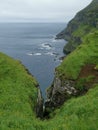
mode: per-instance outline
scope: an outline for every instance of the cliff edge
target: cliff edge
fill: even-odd
[[[12,129],[14,130],[18,129],[21,130],[30,128],[34,119],[36,119],[36,115],[41,118],[43,117],[43,101],[40,90],[38,86],[39,86],[36,80],[35,79],[22,64],[18,61],[13,59],[6,55],[2,53],[0,53],[0,130],[8,130]],[[32,128],[33,130],[33,125]]]
[[[41,120],[35,117],[37,113],[37,117],[41,117],[43,119],[43,101],[40,90],[38,87],[38,83],[36,82],[35,78],[31,76],[20,62],[13,59],[1,53],[0,54],[0,130],[97,130],[98,128],[98,69],[98,0],[93,0],[91,4],[86,8],[77,14],[75,18],[70,22],[65,30],[56,37],[61,38],[68,39],[68,43],[64,50],[65,52],[70,54],[66,56],[61,64],[55,70],[55,77],[53,82],[51,86],[47,90],[47,99],[45,103],[45,111],[44,115],[50,120],[45,119],[45,120]]]
[[[68,41],[68,43],[64,48],[64,52],[67,54],[71,52],[76,49],[76,47],[82,43],[83,41],[83,37],[89,33],[93,32],[91,33],[93,33],[94,29],[95,31],[97,27],[98,30],[98,0],[93,0],[86,8],[77,13],[75,17],[69,22],[67,28],[66,28],[55,37],[58,39],[64,39]]]
[[[58,66],[55,70],[55,77],[53,82],[51,86],[47,90],[46,110],[50,111],[52,111],[48,109],[52,109],[52,110],[58,107],[59,108],[63,103],[71,98],[80,96],[86,94],[89,90],[89,89],[94,87],[94,85],[98,83],[98,70],[96,67],[98,63],[98,16],[98,0],[93,0],[91,4],[83,10],[78,13],[77,14],[74,19],[71,20],[68,25],[66,29],[61,32],[61,33],[57,35],[57,38],[63,38],[68,40],[68,44],[66,45],[64,49],[65,53],[69,53],[71,54],[67,55],[63,61],[60,66]]]

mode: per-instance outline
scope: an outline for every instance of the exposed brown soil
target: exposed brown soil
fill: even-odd
[[[94,85],[92,84],[94,84],[98,83],[98,71],[95,66],[94,64],[88,64],[84,66],[81,70],[79,75],[78,80],[82,78],[86,78],[90,76],[92,76],[92,79],[84,84],[86,88],[87,89],[88,89]]]
[[[84,66],[81,71],[79,77],[86,77],[90,75],[92,75],[96,76],[97,80],[98,78],[98,72],[95,67],[96,66],[92,64],[88,64]]]

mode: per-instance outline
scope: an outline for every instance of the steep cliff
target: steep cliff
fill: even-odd
[[[60,66],[56,68],[55,77],[52,86],[48,90],[48,100],[46,108],[51,112],[49,116],[53,119],[45,120],[41,120],[36,117],[35,110],[38,100],[38,108],[37,106],[38,115],[43,116],[42,109],[42,102],[40,90],[37,89],[38,84],[32,76],[27,74],[27,72],[21,64],[17,61],[1,53],[0,54],[0,130],[55,130],[83,130],[92,130],[90,129],[97,130],[98,128],[98,91],[98,32],[96,31],[92,33],[85,36],[84,42],[76,50],[66,57]],[[54,111],[53,111],[55,107],[60,107]],[[78,95],[84,95],[79,97]]]
[[[78,13],[77,14],[74,19],[70,21],[66,29],[61,32],[61,33],[57,35],[57,38],[63,38],[68,40],[68,44],[66,45],[64,49],[66,53],[72,52],[69,54],[71,55],[67,55],[61,64],[61,65],[56,68],[55,73],[55,77],[51,87],[48,88],[47,91],[46,111],[52,108],[53,109],[62,105],[64,102],[73,97],[77,97],[77,96],[85,94],[93,85],[97,83],[98,77],[98,71],[95,69],[97,64],[98,64],[98,30],[97,32],[98,26],[98,0],[93,0],[91,4],[83,10]]]
[[[97,67],[98,61],[98,32],[96,31],[93,33],[91,33],[86,36],[85,35],[84,41],[77,49],[65,58],[61,65],[56,68],[55,77],[51,87],[50,86],[47,90],[46,110],[47,111],[52,111],[49,109],[54,109],[61,106],[64,102],[73,97],[77,97],[81,95],[83,95],[88,92],[88,90],[94,86],[94,84],[98,84],[98,71]]]
[[[29,123],[36,119],[36,114],[38,118],[43,116],[43,101],[40,90],[38,87],[38,84],[34,77],[30,75],[30,74],[26,68],[18,61],[11,58],[4,54],[0,53],[0,130],[5,130],[14,129],[12,130],[21,129],[28,129],[28,127],[30,128],[32,123]],[[32,128],[33,130],[33,125]]]
[[[77,93],[77,91],[74,87],[74,81],[65,79],[65,80],[60,79],[60,78],[55,75],[55,78],[53,84],[50,88],[47,89],[47,95],[48,101],[47,99],[45,103],[46,109],[50,107],[51,108],[56,108],[60,106],[68,99],[72,96],[75,96]]]
[[[40,88],[38,88],[38,94],[36,95],[38,95],[37,99],[36,108],[36,113],[37,117],[38,117],[42,119],[43,117],[43,106],[44,102]]]
[[[89,6],[84,10],[94,9],[93,13],[95,17],[92,17],[89,21],[89,17],[87,18],[90,28],[86,27],[88,24],[83,23],[81,27],[82,20],[78,20],[74,30],[69,22],[67,29],[72,31],[63,37],[58,36],[59,38],[63,38],[66,36],[67,41],[76,42],[76,44],[83,43],[78,46],[75,50],[65,57],[63,61],[60,66],[55,69],[55,77],[53,82],[51,86],[47,90],[47,100],[45,103],[46,108],[45,111],[45,116],[52,117],[52,119],[46,120],[41,120],[35,117],[37,113],[37,117],[43,118],[43,99],[40,91],[39,86],[35,79],[29,74],[27,72],[23,65],[21,65],[19,61],[14,60],[11,58],[1,53],[0,54],[0,130],[97,130],[98,128],[98,88],[98,33],[97,28],[98,26],[96,21],[96,17],[98,10],[95,14],[95,8],[97,11],[97,0],[93,0],[90,6]],[[94,26],[89,24],[94,21]],[[73,45],[71,50],[73,50]],[[85,17],[84,20],[85,22]],[[72,39],[73,36],[73,41]]]
[[[83,37],[87,34],[94,31],[95,29],[96,31],[96,27],[98,30],[98,0],[93,0],[90,5],[89,5],[84,9],[76,14],[76,15],[68,24],[67,28],[66,28],[60,33],[56,36],[58,40],[59,39],[64,39],[68,41],[68,43],[64,48],[64,52],[68,54],[68,53],[72,52],[75,48],[83,42]]]

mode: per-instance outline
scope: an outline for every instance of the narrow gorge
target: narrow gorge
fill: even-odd
[[[93,0],[90,5],[89,5],[84,9],[78,13],[77,14],[68,24],[67,28],[66,28],[60,33],[56,36],[56,39],[64,39],[68,41],[67,45],[64,48],[64,53],[70,55],[65,56],[64,60],[63,61],[55,70],[55,76],[53,82],[51,86],[47,88],[47,93],[46,91],[47,97],[47,98],[45,102],[44,111],[46,114],[44,115],[49,117],[49,116],[56,108],[60,108],[63,104],[71,98],[76,97],[78,97],[87,93],[90,88],[91,88],[97,83],[98,79],[98,72],[96,68],[98,58],[97,53],[97,48],[95,47],[98,47],[96,40],[94,43],[95,48],[91,46],[93,46],[93,42],[95,38],[97,39],[98,34],[97,30],[98,26],[98,14],[97,16],[98,8],[98,0]]]
[[[55,68],[55,75],[53,81],[46,91],[47,99],[44,101],[41,90],[40,91],[40,86],[36,80],[21,63],[17,60],[15,60],[4,54],[0,52],[0,130],[97,130],[98,128],[98,96],[98,0],[93,0],[90,5],[89,5],[84,9],[79,12],[68,24],[67,28],[66,28],[56,36],[56,39],[65,39],[68,41],[67,44],[64,48],[64,53],[67,54],[63,59],[60,65]]]

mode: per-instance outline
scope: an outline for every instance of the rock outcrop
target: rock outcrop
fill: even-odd
[[[51,87],[47,89],[47,99],[45,103],[45,107],[47,108],[51,107],[49,108],[56,108],[62,105],[65,101],[71,97],[76,95],[77,94],[77,90],[75,89],[74,84],[75,82],[71,80],[66,80],[68,79],[63,80],[56,76]]]
[[[68,79],[64,78],[66,79],[61,78],[56,75],[54,79],[53,83],[47,90],[47,99],[45,103],[45,108],[46,112],[50,112],[56,108],[60,107],[64,102],[73,97],[75,97],[83,95],[96,83],[97,83],[98,79],[98,72],[95,67],[96,66],[92,64],[88,64],[82,67],[79,75],[76,80]]]
[[[37,99],[36,112],[37,117],[41,118],[42,120],[43,116],[43,106],[44,100],[43,100],[41,91],[39,87],[38,88],[38,95]]]
[[[71,52],[76,49],[76,47],[82,43],[82,37],[83,37],[90,32],[91,32],[95,29],[98,28],[98,12],[97,14],[98,10],[98,0],[93,0],[91,3],[91,4],[81,11],[77,13],[75,17],[69,22],[67,28],[66,28],[55,37],[58,39],[64,39],[68,41],[68,43],[64,48],[64,52],[67,54]]]
[[[70,99],[71,97],[82,95],[87,92],[90,87],[90,85],[89,84],[91,84],[91,87],[94,79],[93,79],[93,76],[96,77],[95,75],[92,76],[92,73],[88,75],[86,78],[84,74],[84,77],[81,78],[81,76],[79,74],[75,78],[72,78],[72,74],[71,74],[71,71],[73,73],[73,71],[71,70],[71,68],[74,68],[72,64],[73,62],[75,62],[73,59],[74,58],[75,60],[80,60],[80,57],[82,57],[83,58],[83,56],[82,53],[84,53],[84,51],[81,49],[78,48],[76,52],[77,52],[78,55],[79,55],[78,49],[82,52],[80,55],[79,59],[76,59],[73,57],[72,54],[69,56],[69,60],[72,60],[72,63],[68,61],[68,57],[64,59],[63,63],[60,66],[58,69],[57,68],[55,73],[55,77],[53,83],[52,83],[51,87],[48,88],[47,90],[47,99],[45,103],[45,107],[46,109],[45,109],[48,114],[50,112],[56,108],[61,106],[67,100]],[[94,33],[94,29],[96,31],[97,28],[98,28],[98,0],[94,0],[91,2],[91,4],[81,11],[79,13],[77,13],[77,15],[74,17],[74,19],[71,20],[68,24],[67,28],[66,28],[60,33],[56,37],[57,39],[64,39],[68,41],[68,44],[64,47],[64,51],[67,54],[73,51],[73,50],[77,48],[77,46],[79,46],[81,43],[84,43],[83,41],[85,41],[85,44],[90,43],[91,41],[89,41],[87,40],[87,37],[86,37],[88,33],[90,35],[90,34],[93,34],[95,38],[95,35],[97,35],[97,33]],[[78,67],[78,65],[80,66],[79,71],[76,69],[76,71],[78,71],[78,73],[80,72],[83,66],[79,65],[81,62],[85,62],[81,60],[80,63],[76,62],[78,65],[75,65],[75,68]],[[84,55],[84,58],[86,61],[85,63],[82,63],[82,65],[85,65],[86,62],[88,61],[86,59]],[[72,67],[68,67],[68,65],[71,66],[72,65]],[[86,45],[88,47],[88,50],[89,50],[89,46]],[[73,58],[70,59],[71,55]],[[77,57],[77,55],[75,54],[75,57]],[[68,76],[68,73],[70,76]],[[66,64],[66,62],[68,63]],[[79,75],[80,77],[78,77]],[[92,38],[93,38],[93,35]],[[81,45],[80,48],[81,48]],[[66,68],[67,68],[67,71]],[[95,53],[95,51],[94,52]],[[90,55],[89,56],[90,57]]]

